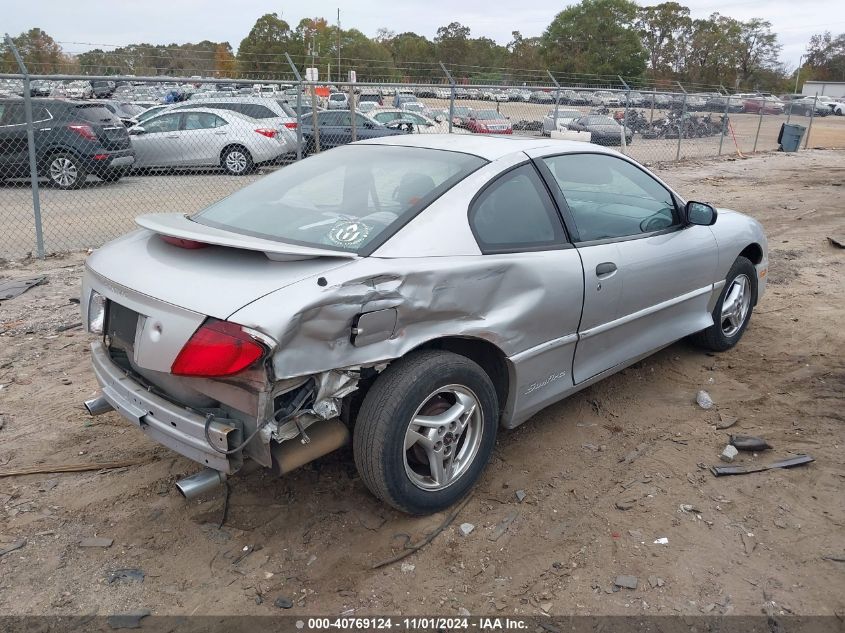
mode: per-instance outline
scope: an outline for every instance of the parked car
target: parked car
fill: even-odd
[[[821,103],[826,106],[835,114],[842,115],[845,102],[842,98],[838,99],[825,95],[819,95],[817,98],[817,102]]]
[[[453,125],[465,127],[469,117],[473,110],[470,106],[459,106],[457,105],[453,107]]]
[[[577,110],[572,110],[558,109],[558,111],[552,110],[544,116],[542,123],[542,132],[543,136],[549,136],[552,131],[563,131],[567,129],[569,124],[575,120],[582,117],[582,113]]]
[[[437,118],[430,118],[420,113],[406,110],[394,109],[383,109],[373,111],[368,114],[368,117],[380,124],[387,126],[395,122],[408,122],[411,126],[410,131],[413,133],[436,134],[445,134],[449,133],[448,116],[437,115]],[[460,128],[453,128],[453,133],[463,134],[468,132]]]
[[[85,99],[93,97],[93,89],[89,81],[76,80],[78,81],[66,81],[55,84],[51,93],[51,97],[75,99]]]
[[[123,101],[107,99],[101,99],[100,102],[104,107],[118,117],[126,127],[130,127],[136,123],[136,117],[144,113],[147,109],[132,103]]]
[[[621,140],[623,127],[612,117],[596,115],[589,115],[574,120],[569,124],[568,129],[578,131],[589,132],[591,135],[591,142],[600,145],[621,145]],[[625,133],[626,143],[629,144],[633,141],[633,131],[625,127]]]
[[[642,107],[645,103],[645,99],[642,93],[635,91],[631,91],[626,93],[620,93],[620,98],[622,105],[626,104],[630,107]]]
[[[803,95],[784,95],[780,98],[784,103],[784,112],[790,114],[798,114],[806,116],[826,116],[831,114],[831,109],[826,105],[813,97],[807,97]]]
[[[666,93],[657,92],[647,93],[643,93],[644,101],[644,106],[658,108],[667,108],[671,106],[673,101],[672,96]]]
[[[369,102],[374,103],[379,106],[384,106],[384,100],[383,95],[379,92],[369,92],[363,91],[357,98],[357,106]]]
[[[412,102],[417,102],[418,100],[416,96],[413,94],[398,92],[394,95],[392,106],[395,108],[401,108],[403,103]]]
[[[362,114],[366,114],[371,112],[380,108],[379,104],[377,102],[369,101],[364,101],[356,104],[356,110]]]
[[[319,141],[321,150],[329,149],[352,142],[351,112],[347,110],[329,110],[316,113],[316,121],[319,128]],[[409,133],[412,126],[403,121],[397,121],[390,125],[384,125],[358,112],[354,113],[356,125],[356,140],[368,139]],[[314,153],[317,148],[313,113],[303,117],[301,123],[305,156]]]
[[[285,128],[295,130],[297,125],[297,119],[295,109],[287,102],[280,99],[274,99],[250,96],[218,97],[211,95],[173,106],[174,109],[191,109],[199,107],[205,107],[219,109],[225,109],[236,112],[250,118],[259,120],[267,126],[271,126],[277,129]]]
[[[92,80],[90,83],[92,90],[92,96],[95,98],[107,98],[112,96],[115,90],[116,86],[115,82],[104,80]]]
[[[535,91],[530,94],[529,99],[530,102],[535,103],[545,104],[554,103],[555,98],[553,94],[545,91]]]
[[[617,107],[621,105],[619,94],[608,91],[598,91],[593,94],[592,105],[601,105],[607,107]]]
[[[196,107],[189,109],[177,109],[167,110],[129,129],[136,158],[134,168],[185,168],[220,167],[232,175],[244,175],[252,172],[255,167],[296,150],[296,135],[285,127],[277,128],[230,110]]]
[[[503,90],[499,89],[494,89],[490,88],[483,91],[482,95],[482,99],[485,100],[497,102],[505,102],[509,101],[508,93]]]
[[[704,111],[706,109],[707,99],[699,95],[691,94],[687,94],[685,101],[685,106],[687,111],[690,112]]]
[[[420,102],[403,102],[401,106],[402,110],[411,112],[422,113],[428,108],[424,103]]]
[[[589,105],[591,102],[582,94],[570,89],[560,91],[560,103],[570,105]]]
[[[146,108],[132,119],[132,124],[134,125],[141,124],[148,119],[163,111],[172,107],[171,105],[164,104],[160,104],[147,108]]]
[[[495,110],[472,110],[466,119],[464,125],[465,128],[474,133],[493,134],[513,134],[512,124],[506,117]]]
[[[52,186],[62,189],[76,189],[83,186],[89,173],[107,182],[115,182],[125,175],[135,159],[126,128],[116,116],[97,102],[44,98],[33,98],[31,102],[36,156],[39,176],[47,178]],[[29,175],[28,147],[24,101],[19,98],[0,98],[0,179],[24,177]]]
[[[747,113],[778,114],[782,114],[785,109],[784,103],[774,96],[752,95],[754,96],[748,96],[743,99],[743,111]]]
[[[46,80],[34,80],[30,82],[30,97],[49,97],[51,94],[54,86],[54,82]]]
[[[347,94],[343,92],[338,92],[329,95],[326,104],[326,109],[331,110],[344,110],[349,109],[349,103]]]
[[[379,499],[405,512],[429,515],[465,498],[493,453],[499,428],[513,429],[547,406],[581,390],[686,336],[711,353],[729,350],[740,342],[766,287],[767,240],[760,224],[746,215],[685,199],[640,164],[611,150],[578,142],[429,135],[409,135],[361,142],[317,155],[272,173],[189,217],[182,212],[145,214],[135,220],[142,228],[98,249],[86,259],[81,294],[81,316],[94,339],[89,357],[103,394],[85,404],[93,414],[116,410],[142,433],[207,468],[176,484],[190,498],[209,490],[253,460],[280,475],[349,443],[363,484]]]
[[[717,96],[709,98],[705,104],[705,110],[709,110],[713,112],[723,113],[727,110],[728,113],[736,113],[743,112],[744,108],[742,99],[733,95],[728,96]]]

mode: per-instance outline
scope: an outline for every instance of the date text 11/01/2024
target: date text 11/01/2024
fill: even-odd
[[[381,617],[371,617],[367,618],[310,618],[306,620],[297,620],[296,629],[313,630],[328,630],[332,629],[363,630],[393,629],[413,631],[418,630],[468,630],[473,629],[483,631],[508,630],[527,630],[529,624],[526,620],[515,618],[487,617],[470,618],[462,617],[455,618],[449,617],[405,617],[401,618]]]

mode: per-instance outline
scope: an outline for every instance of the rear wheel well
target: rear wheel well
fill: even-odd
[[[427,349],[448,351],[466,357],[480,366],[492,381],[496,392],[500,415],[504,410],[507,404],[510,388],[510,378],[506,358],[503,352],[493,344],[483,340],[458,337],[446,337],[429,341],[417,347],[412,351]],[[379,375],[376,371],[371,371],[359,381],[357,390],[345,398],[341,411],[341,419],[351,427],[354,423],[364,398]]]
[[[755,265],[761,263],[763,256],[763,252],[761,246],[756,243],[752,243],[745,248],[738,256],[744,257],[750,261]]]
[[[509,375],[506,358],[503,352],[493,344],[483,340],[457,337],[449,337],[429,341],[416,349],[435,349],[449,351],[463,356],[471,360],[480,366],[492,381],[496,392],[500,414],[504,409],[507,403],[510,386]]]
[[[243,144],[239,143],[230,143],[224,147],[221,151],[219,156],[221,161],[222,161],[224,157],[229,150],[237,148],[247,153],[251,158],[251,154],[247,148]]]

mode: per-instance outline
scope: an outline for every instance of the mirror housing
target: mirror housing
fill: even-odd
[[[128,129],[128,133],[131,135],[141,135],[146,133],[146,132],[145,128],[139,125],[136,125]]]
[[[710,226],[715,224],[718,215],[716,209],[710,204],[694,201],[688,201],[685,207],[685,213],[688,224],[703,226]]]
[[[437,123],[441,123],[445,121],[445,117],[442,115],[436,115],[435,118],[435,120]]]

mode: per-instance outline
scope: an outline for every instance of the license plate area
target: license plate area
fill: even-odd
[[[108,301],[107,314],[105,330],[106,342],[110,350],[118,350],[131,357],[134,353],[135,342],[139,321],[139,313],[112,301]]]

